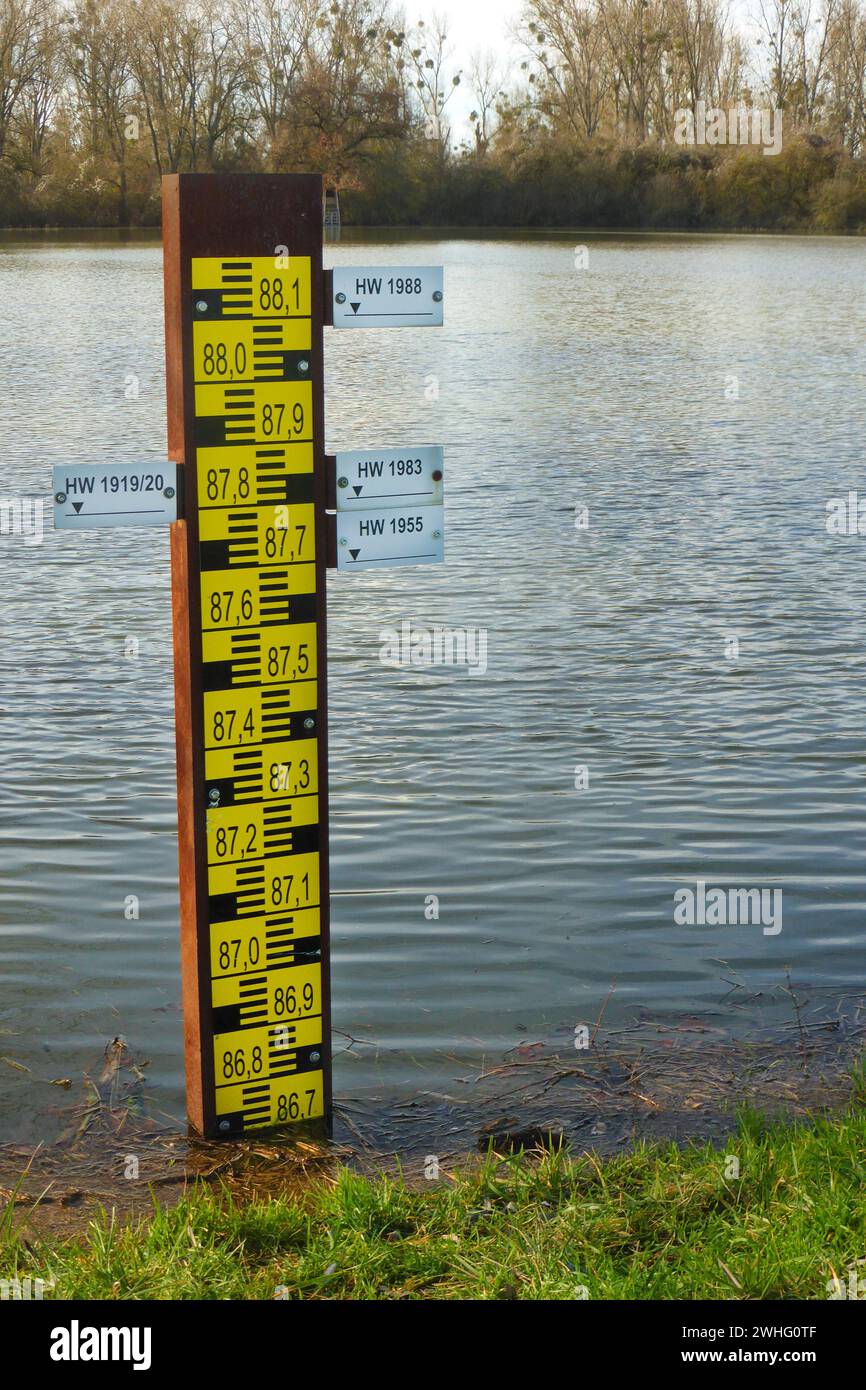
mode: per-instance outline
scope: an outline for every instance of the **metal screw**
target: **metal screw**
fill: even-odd
[[[344,536],[343,538],[341,538],[339,543],[342,547],[347,545],[347,540]]]
[[[218,1128],[221,1132],[225,1132],[229,1130],[231,1126],[229,1120],[223,1120],[219,1122]]]
[[[170,498],[174,497],[175,493],[175,489],[172,487],[168,487],[164,489],[164,495],[166,498]]]
[[[304,720],[304,728],[308,730],[315,728],[315,720],[309,717]]]
[[[66,501],[66,493],[62,492],[55,493],[55,503],[61,504]]]
[[[213,804],[217,804],[220,799],[220,793],[218,788],[211,788],[209,792],[209,801]]]
[[[320,1059],[320,1053],[317,1051],[313,1051],[309,1053],[309,1058],[311,1062],[318,1062]]]
[[[437,290],[433,292],[432,298],[436,302],[441,302],[443,298],[443,294],[442,291]]]
[[[431,533],[434,540],[440,538],[441,534],[440,530],[435,530]]]
[[[348,486],[348,479],[342,476],[338,481],[338,486],[342,488]]]
[[[341,292],[336,294],[335,300],[338,304],[342,304],[346,302],[346,294]]]
[[[203,300],[198,300],[195,307],[197,311],[202,313],[206,312],[209,307],[207,301]]]
[[[309,362],[305,359],[299,361],[297,365],[300,372],[307,372],[309,369]]]

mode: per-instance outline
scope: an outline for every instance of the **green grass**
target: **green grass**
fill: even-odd
[[[866,1112],[853,1108],[843,1116],[804,1124],[767,1124],[756,1113],[742,1112],[737,1136],[720,1153],[712,1148],[644,1147],[605,1162],[563,1155],[490,1157],[474,1171],[413,1188],[388,1177],[369,1179],[344,1170],[335,1184],[315,1183],[302,1195],[236,1204],[227,1195],[199,1189],[171,1209],[155,1207],[153,1216],[124,1227],[103,1216],[78,1240],[34,1244],[16,1237],[9,1218],[0,1224],[0,1276],[54,1278],[52,1297],[95,1299],[272,1299],[283,1285],[289,1298],[579,1299],[583,1286],[591,1299],[827,1298],[827,1280],[866,1255]],[[740,1178],[726,1177],[727,1154],[739,1157]]]

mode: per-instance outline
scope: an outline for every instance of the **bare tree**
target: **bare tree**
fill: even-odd
[[[612,82],[612,76],[608,41],[592,0],[531,0],[521,35],[540,71],[529,78],[540,110],[557,127],[563,127],[579,138],[592,138],[601,127]]]
[[[300,74],[291,126],[280,143],[277,159],[278,167],[313,167],[323,170],[328,181],[339,187],[357,181],[356,169],[372,144],[405,134],[405,83],[395,60],[399,36],[390,25],[387,0],[346,0],[340,5],[335,4],[317,21]]]
[[[732,101],[745,99],[747,88],[748,55],[746,43],[741,34],[732,27],[726,26],[725,42],[721,51],[717,81],[716,105],[722,105]]]
[[[796,115],[810,129],[819,121],[828,96],[828,87],[833,47],[837,40],[837,18],[839,10],[839,0],[824,0],[823,8],[818,11],[812,0],[800,0],[793,14],[793,35],[794,63],[796,75]]]
[[[121,225],[128,220],[128,185],[127,162],[130,134],[138,132],[128,125],[128,118],[137,119],[134,109],[134,92],[129,57],[131,41],[127,0],[79,0],[67,17],[66,62],[73,85],[85,149],[91,160],[105,156],[114,167],[114,179],[119,195],[118,221]]]
[[[29,171],[37,177],[42,171],[45,144],[52,125],[65,77],[65,59],[59,14],[52,0],[46,0],[45,12],[36,45],[32,66],[20,95],[19,114],[15,122],[16,140]]]
[[[409,34],[409,52],[414,74],[414,89],[423,111],[429,138],[437,144],[440,156],[444,158],[450,143],[450,127],[446,119],[446,108],[461,80],[461,72],[450,74],[451,51],[448,45],[447,24],[442,16],[435,15],[429,25],[420,19]]]
[[[204,0],[131,0],[132,28],[131,66],[140,92],[156,165],[161,174],[182,169],[213,168],[231,135],[239,133],[244,123],[241,99],[245,84],[243,54],[236,37],[231,17],[222,20],[216,2]]]
[[[249,124],[243,95],[247,89],[245,70],[239,32],[236,26],[237,13],[229,8],[222,18],[222,0],[200,0],[200,25],[196,34],[196,42],[188,44],[185,50],[185,60],[188,82],[196,92],[191,132],[191,160],[193,169],[203,165],[211,171],[222,161],[233,137],[239,137]]]
[[[470,114],[470,119],[473,123],[476,143],[476,156],[481,157],[489,147],[497,100],[502,94],[502,89],[508,75],[495,54],[488,50],[471,54],[469,70],[469,82],[476,108]]]
[[[663,59],[669,43],[669,19],[665,0],[599,0],[599,19],[609,45],[612,61],[612,85],[614,94],[616,123],[622,133],[642,143],[651,136],[652,112],[658,109],[659,90],[663,80]]]
[[[797,59],[796,48],[796,19],[799,0],[758,0],[759,20],[762,35],[757,42],[765,53],[763,77],[766,82],[770,98],[778,108],[786,107],[789,93],[796,80]]]
[[[189,71],[195,60],[189,49],[197,43],[196,22],[191,5],[184,0],[177,6],[166,0],[129,0],[130,67],[134,75],[150,139],[154,163],[159,174],[175,173],[192,164],[194,110],[198,95]]]
[[[0,159],[5,155],[14,123],[28,94],[39,80],[39,72],[44,60],[44,37],[49,32],[53,15],[48,0],[0,0]]]
[[[231,0],[233,21],[237,28],[246,86],[265,137],[265,157],[268,167],[272,167],[273,151],[277,142],[293,124],[296,102],[311,44],[318,23],[324,19],[324,0],[254,0]]]
[[[717,0],[668,0],[672,63],[675,75],[672,102],[673,107],[687,106],[694,113],[700,99],[711,105],[722,105],[739,95],[740,76],[737,62],[730,64],[728,18]]]
[[[830,127],[853,157],[862,153],[866,142],[866,20],[857,0],[840,0],[836,14],[828,60],[828,80],[827,119]]]

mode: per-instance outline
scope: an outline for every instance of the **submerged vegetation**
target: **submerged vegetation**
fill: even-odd
[[[392,1176],[365,1177],[344,1169],[335,1180],[316,1179],[304,1192],[239,1202],[227,1193],[193,1189],[174,1208],[155,1207],[153,1215],[124,1226],[106,1213],[81,1236],[59,1242],[35,1237],[11,1202],[0,1230],[0,1269],[5,1279],[44,1280],[46,1297],[64,1299],[682,1299],[839,1298],[856,1296],[866,1244],[866,1213],[862,1177],[866,1153],[866,1082],[862,1068],[855,1073],[853,1103],[842,1116],[798,1124],[766,1121],[758,1112],[744,1110],[724,1152],[711,1147],[640,1146],[632,1153],[602,1161],[591,1155],[572,1159],[564,1152],[488,1156],[477,1165],[413,1188]]]
[[[749,39],[732,24],[722,0],[528,0],[505,60],[505,34],[493,35],[502,53],[453,54],[442,21],[409,23],[389,0],[0,0],[0,223],[16,226],[150,225],[159,222],[160,175],[180,171],[320,171],[339,193],[346,222],[380,224],[859,230],[866,228],[866,8],[857,0],[750,0]],[[767,148],[771,122],[779,137]]]

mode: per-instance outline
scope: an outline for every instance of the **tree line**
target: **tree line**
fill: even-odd
[[[134,225],[158,222],[160,174],[183,171],[320,171],[339,194],[347,222],[410,224],[796,227],[862,231],[866,221],[866,0],[755,0],[749,24],[736,26],[721,0],[529,0],[510,38],[511,63],[492,51],[455,56],[443,21],[411,22],[388,0],[0,0],[0,223],[7,225]],[[714,108],[781,111],[782,149],[769,157],[757,143],[721,143],[711,117]],[[701,138],[682,143],[683,113],[691,112]],[[457,91],[470,120],[454,121]]]

